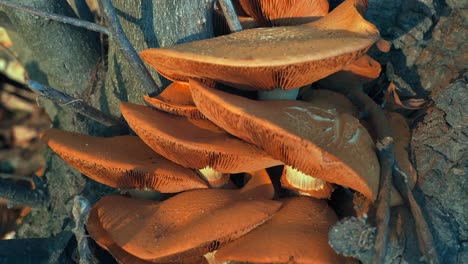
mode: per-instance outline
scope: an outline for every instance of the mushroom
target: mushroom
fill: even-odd
[[[280,202],[271,200],[269,192],[258,192],[258,187],[271,184],[267,179],[260,177],[253,177],[244,188],[237,190],[215,189],[205,189],[186,191],[161,202],[129,198],[122,196],[108,196],[103,198],[93,206],[91,214],[96,213],[102,228],[116,245],[132,255],[138,258],[155,262],[178,262],[182,259],[200,256],[217,249],[222,244],[242,236],[271,218],[281,206]],[[91,225],[100,227],[94,219]],[[91,236],[96,239],[95,233],[90,232]]]
[[[203,188],[207,188],[206,184],[201,180],[195,172],[172,162],[154,152],[141,141],[138,137],[132,136],[121,136],[106,138],[96,137],[55,129],[48,129],[41,135],[41,139],[66,162],[76,169],[90,178],[98,182],[112,187],[124,189],[153,190],[168,193],[172,193],[192,189]]]
[[[299,26],[268,28],[260,28],[241,31],[224,36],[181,44],[171,47],[144,50],[141,54],[142,58],[159,72],[176,79],[187,81],[188,77],[209,79],[236,87],[253,90],[270,91],[276,89],[291,90],[314,82],[340,70],[360,57],[380,38],[379,33],[375,26],[365,20],[357,10],[353,1],[347,0],[328,15],[316,21]]]
[[[333,210],[323,201],[308,197],[294,197],[281,200],[284,204],[281,208],[272,218],[262,225],[245,235],[223,246],[216,252],[215,257],[216,261],[236,261],[259,264],[260,263],[345,263],[345,258],[335,253],[328,243],[328,234],[331,227],[338,220]]]
[[[354,189],[373,201],[377,193],[379,181],[379,165],[372,140],[365,128],[360,125],[359,120],[348,114],[319,108],[310,103],[291,100],[263,101],[254,101],[214,89],[192,79],[190,83],[193,99],[200,111],[211,121],[231,134],[259,147],[274,158],[282,161],[286,166],[287,174],[299,171],[306,177],[315,178],[309,189],[318,191],[325,186],[325,182],[338,184]]]
[[[164,113],[144,106],[127,103],[121,103],[121,111],[130,126],[143,141],[155,151],[170,160],[185,167],[200,170],[213,187],[221,185],[228,179],[224,174],[259,170],[265,168],[280,165],[280,161],[274,159],[255,146],[233,137],[207,120],[185,118]]]
[[[94,208],[96,205],[90,211],[86,226],[88,233],[96,242],[100,246],[107,251],[116,259],[118,263],[133,264],[150,264],[155,262],[144,260],[133,255],[127,252],[114,242],[103,227],[99,219],[98,210]],[[196,258],[183,259],[181,262],[185,264],[206,264],[208,263],[204,257],[194,257]]]
[[[308,23],[316,20],[319,18],[328,14],[329,7],[328,0],[290,0],[286,1],[282,0],[239,0],[240,4],[245,12],[252,17],[258,22],[264,26],[287,26]]]
[[[196,107],[191,96],[189,85],[188,83],[180,82],[173,82],[161,93],[155,97],[144,96],[144,99],[148,104],[157,109],[165,112],[181,116],[185,116],[190,118],[201,119],[206,119],[203,115]]]

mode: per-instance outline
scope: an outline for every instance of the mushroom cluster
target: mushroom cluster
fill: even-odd
[[[210,39],[143,51],[140,56],[162,75],[173,81],[159,96],[144,98],[149,106],[121,103],[121,112],[130,127],[138,136],[124,136],[101,138],[53,129],[44,132],[42,139],[66,162],[93,180],[118,189],[133,190],[129,195],[112,195],[103,198],[92,207],[87,226],[89,235],[121,263],[236,263],[352,263],[356,261],[336,254],[328,244],[328,230],[338,220],[336,214],[326,201],[337,187],[351,189],[371,202],[376,198],[379,182],[379,165],[371,132],[357,117],[357,111],[343,95],[326,90],[312,90],[309,85],[320,80],[324,86],[359,85],[377,77],[380,72],[378,63],[365,54],[370,47],[380,40],[378,29],[362,17],[365,1],[347,0],[328,14],[328,1],[285,1],[239,0],[239,6],[259,24],[279,27],[255,28]],[[258,91],[258,97],[251,100],[242,95],[247,91]],[[282,176],[265,169],[283,165]],[[271,180],[289,191],[277,192]],[[276,10],[280,2],[289,2],[280,11]],[[402,132],[401,151],[407,143]],[[393,204],[402,203],[396,199]]]

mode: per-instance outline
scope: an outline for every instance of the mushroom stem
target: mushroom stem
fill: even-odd
[[[296,190],[299,194],[304,195],[311,196],[315,198],[329,198],[333,190],[331,184],[323,180],[306,174],[290,166],[285,165],[281,179],[282,185]]]
[[[285,90],[279,88],[269,91],[259,91],[258,94],[258,99],[262,101],[277,100],[296,100],[299,92],[299,88],[295,89],[287,90]]]
[[[230,178],[230,174],[227,174],[219,172],[208,166],[204,168],[199,170],[203,179],[213,188],[218,188],[222,187],[228,182]]]

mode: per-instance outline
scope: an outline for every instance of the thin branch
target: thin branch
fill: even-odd
[[[101,0],[99,1],[102,12],[103,17],[107,22],[108,29],[111,33],[110,36],[111,40],[115,42],[122,54],[127,60],[132,67],[134,71],[134,73],[142,83],[145,88],[147,93],[150,94],[158,93],[162,92],[162,87],[158,86],[136,51],[126,36],[123,30],[119,20],[116,14],[115,9],[112,4],[111,0]]]
[[[103,124],[107,126],[113,126],[126,127],[121,121],[114,117],[106,114],[99,110],[85,103],[83,100],[74,98],[62,92],[51,87],[46,86],[39,83],[35,81],[29,80],[27,83],[28,87],[40,95],[55,102],[56,103],[73,111],[79,113]]]
[[[82,196],[78,195],[74,197],[74,200],[72,212],[75,224],[73,231],[77,240],[79,256],[80,256],[80,264],[90,264],[94,262],[92,262],[91,253],[88,244],[88,242],[85,230],[85,225],[87,221],[89,214],[91,206],[88,200]]]
[[[242,27],[239,20],[236,12],[231,0],[219,0],[220,5],[231,32],[237,32],[242,31]]]
[[[360,88],[343,88],[337,91],[342,93],[362,111],[366,113],[369,120],[376,132],[378,152],[377,152],[381,169],[380,172],[380,182],[378,195],[375,208],[374,224],[377,228],[376,240],[374,248],[374,253],[372,263],[384,263],[388,240],[388,233],[390,217],[391,185],[392,187],[392,172],[395,159],[394,157],[393,140],[390,125],[382,109],[367,95]]]
[[[37,184],[35,189],[15,181],[6,179],[0,178],[0,197],[3,197],[9,200],[12,205],[25,205],[30,206],[34,208],[40,208],[45,206],[48,201],[48,197],[46,189],[42,184]]]
[[[418,237],[418,243],[420,250],[424,256],[426,261],[431,264],[435,264],[440,263],[438,254],[435,249],[432,235],[428,225],[425,219],[421,209],[414,197],[412,192],[408,184],[408,176],[400,169],[399,165],[395,163],[393,170],[394,185],[399,192],[402,197],[409,206],[411,210],[413,217],[415,221],[417,237]]]
[[[83,28],[93,31],[98,32],[109,35],[109,30],[106,28],[97,24],[82,20],[64,16],[58,15],[52,13],[46,12],[29,7],[25,5],[14,3],[10,1],[4,0],[0,0],[0,6],[5,6],[30,13],[39,16],[57,21]]]

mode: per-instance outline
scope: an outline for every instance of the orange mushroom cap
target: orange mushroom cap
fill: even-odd
[[[150,105],[161,111],[181,116],[198,119],[206,119],[200,111],[196,107],[191,96],[190,88],[188,83],[177,82],[173,82],[161,93],[155,97],[144,96],[144,100]]]
[[[280,202],[264,199],[253,192],[244,190],[246,187],[252,191],[261,181],[257,179],[240,190],[210,189],[189,191],[181,193],[162,202],[142,200],[120,196],[107,196],[100,200],[92,209],[97,211],[103,228],[117,245],[126,251],[139,258],[154,261],[177,261],[184,258],[204,255],[206,253],[217,249],[219,245],[237,238],[257,227],[269,219],[281,206]]]
[[[264,224],[245,235],[223,246],[216,253],[214,258],[218,261],[224,261],[231,260],[252,263],[345,263],[345,258],[335,253],[328,243],[328,234],[330,227],[338,220],[333,210],[323,201],[307,197],[295,197],[283,200],[283,205],[279,211],[269,220]]]
[[[150,264],[155,262],[144,260],[137,257],[131,254],[124,250],[118,245],[113,241],[104,228],[103,228],[99,219],[98,210],[95,205],[90,211],[86,226],[87,230],[89,234],[100,246],[106,250],[116,259],[118,263],[131,264]],[[204,257],[195,257],[191,258],[182,260],[182,263],[187,264],[206,264],[208,263]]]
[[[152,109],[144,106],[127,103],[121,103],[121,109],[122,113],[132,129],[138,134],[143,141],[155,151],[172,161],[186,167],[196,169],[202,169],[208,167],[223,173],[238,173],[248,171],[253,171],[282,164],[281,162],[273,159],[264,152],[255,146],[233,137],[207,120],[196,120],[172,115],[158,111]]]
[[[308,175],[357,190],[370,199],[374,199],[378,190],[379,176],[379,165],[371,137],[357,119],[348,114],[318,108],[307,102],[288,100],[266,101],[254,101],[214,89],[195,81],[190,81],[191,88],[194,101],[201,112],[217,125],[223,128],[229,133],[258,146],[263,149],[274,158],[281,160],[286,164]]]
[[[167,48],[149,49],[142,52],[141,57],[157,70],[169,76],[202,78],[224,83],[235,87],[254,90],[292,89],[304,86],[338,71],[348,64],[365,54],[371,45],[380,39],[378,29],[363,18],[355,8],[354,1],[348,0],[322,19],[299,26],[250,29],[219,37],[182,44]]]
[[[65,161],[73,167],[90,178],[98,182],[112,187],[124,189],[147,189],[170,193],[199,188],[207,188],[206,184],[201,180],[195,172],[172,162],[154,152],[141,141],[138,137],[132,136],[121,136],[106,138],[95,137],[77,133],[69,132],[57,129],[48,129],[41,135],[41,139]]]
[[[328,14],[329,7],[328,0],[290,0],[286,1],[282,0],[240,0],[240,3],[244,11],[250,16],[263,25],[268,26],[281,26],[296,25],[311,22],[319,18]]]

